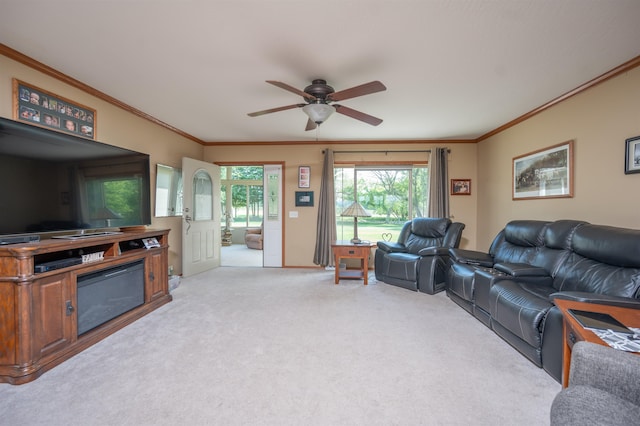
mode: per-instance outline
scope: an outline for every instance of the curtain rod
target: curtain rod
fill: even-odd
[[[334,151],[334,154],[343,153],[382,153],[386,154],[393,153],[431,153],[431,149],[426,150],[388,150],[354,151]],[[452,151],[449,149],[446,150],[449,154]],[[325,151],[325,150],[321,151],[324,155]]]

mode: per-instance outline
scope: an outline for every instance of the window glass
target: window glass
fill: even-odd
[[[354,233],[354,218],[341,216],[342,211],[357,200],[371,216],[358,218],[358,237],[363,240],[376,241],[390,238],[395,241],[403,224],[414,217],[423,217],[428,215],[427,205],[428,201],[428,169],[426,165],[415,165],[413,166],[378,166],[374,167],[344,166],[334,168],[337,233],[337,240],[350,240]]]
[[[222,203],[221,208],[226,228],[239,227],[259,227],[262,223],[264,214],[263,203],[263,166],[221,166]]]
[[[208,173],[203,170],[199,170],[194,176],[193,185],[193,216],[195,221],[206,220],[213,220],[213,187],[212,180]]]

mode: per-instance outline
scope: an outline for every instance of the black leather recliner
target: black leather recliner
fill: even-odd
[[[378,241],[374,259],[376,280],[416,291],[433,294],[445,289],[446,273],[449,267],[449,248],[455,248],[459,246],[463,229],[465,225],[457,222],[453,223],[448,218],[416,218],[405,223],[396,242]]]

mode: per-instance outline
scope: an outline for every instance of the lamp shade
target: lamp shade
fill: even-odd
[[[372,215],[366,211],[357,201],[355,201],[344,210],[341,214],[341,216],[352,217],[369,217]]]
[[[323,123],[334,111],[335,113],[335,108],[327,104],[319,103],[312,103],[304,106],[302,109],[314,123],[319,124]]]

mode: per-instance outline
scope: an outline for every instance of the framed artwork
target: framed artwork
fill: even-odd
[[[299,180],[298,187],[301,188],[309,188],[310,186],[310,167],[308,166],[300,166],[299,169]]]
[[[295,206],[308,206],[313,207],[314,203],[313,191],[296,191],[295,196]]]
[[[626,139],[625,160],[625,174],[640,173],[640,136]]]
[[[471,179],[451,179],[451,195],[471,195]]]
[[[96,136],[96,125],[97,115],[95,110],[21,81],[13,78],[13,119],[46,128],[95,140]]]
[[[513,200],[519,200],[543,198],[568,198],[573,197],[573,140],[566,142],[513,158],[512,181],[512,188]]]

